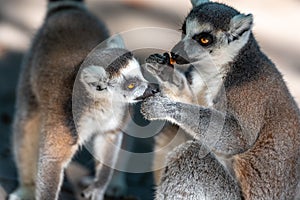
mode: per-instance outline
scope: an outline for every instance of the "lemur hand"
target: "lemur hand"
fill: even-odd
[[[163,55],[157,54],[150,55],[146,60],[146,70],[150,72],[160,83],[164,82],[168,82],[173,84],[179,87],[181,82],[180,77],[175,72],[174,67],[171,63],[171,61],[170,57],[168,53],[164,53]]]

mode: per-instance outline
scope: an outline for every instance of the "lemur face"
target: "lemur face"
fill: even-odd
[[[130,103],[134,103],[138,101],[137,98],[142,97],[145,92],[147,89],[148,85],[148,81],[145,80],[141,72],[140,66],[138,62],[134,59],[130,60],[129,59],[127,66],[121,69],[119,75],[115,77],[110,80],[107,88],[109,93],[110,92],[113,96],[113,98],[117,98],[122,101],[125,102]]]
[[[221,67],[234,59],[240,50],[247,42],[250,34],[252,23],[252,15],[245,15],[228,6],[217,3],[203,3],[193,8],[193,9],[186,18],[182,28],[182,39],[172,50],[173,59],[175,59],[178,64],[183,64],[202,61],[210,59],[215,66]]]
[[[122,57],[122,62],[114,62],[106,68],[99,66],[91,65],[82,70],[81,75],[81,79],[84,84],[86,89],[92,97],[97,98],[109,98],[113,101],[128,103],[134,103],[138,101],[137,98],[142,96],[146,91],[148,86],[148,82],[144,78],[141,72],[140,66],[138,62],[132,56],[130,59]],[[125,66],[115,66],[120,64]]]

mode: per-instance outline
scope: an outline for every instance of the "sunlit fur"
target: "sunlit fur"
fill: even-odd
[[[150,97],[142,105],[142,112],[147,120],[167,120],[176,124],[194,137],[193,141],[187,142],[177,147],[167,156],[165,169],[162,173],[161,181],[157,188],[156,200],[187,199],[197,200],[202,199],[245,199],[249,200],[264,199],[299,199],[300,177],[300,113],[297,105],[288,90],[280,73],[272,62],[261,50],[252,32],[253,18],[251,14],[243,14],[228,6],[218,3],[204,3],[200,0],[193,0],[195,7],[188,15],[184,23],[182,40],[172,49],[173,53],[180,55],[191,63],[174,67],[180,71],[189,73],[190,93],[182,93],[181,97],[188,94],[195,94],[198,98],[198,103],[179,102],[164,90],[161,96]],[[210,46],[201,46],[195,39],[197,35],[203,31],[213,35],[214,41]],[[168,126],[161,134],[165,133],[169,128]],[[153,74],[159,78],[159,74]],[[178,93],[182,89],[178,87]]]

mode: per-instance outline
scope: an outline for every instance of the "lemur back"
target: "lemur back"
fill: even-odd
[[[151,97],[142,104],[142,111],[147,119],[154,120],[167,120],[178,125],[197,140],[182,145],[170,153],[166,162],[166,167],[157,190],[157,199],[295,199],[299,189],[300,177],[300,114],[299,109],[285,84],[281,75],[274,65],[260,49],[252,33],[252,15],[244,15],[232,8],[223,4],[195,0],[193,9],[187,17],[183,26],[183,38],[172,50],[172,57],[179,66],[173,66],[166,61],[162,63],[160,55],[149,56],[147,69],[162,82],[166,81],[162,75],[162,70],[174,71],[170,74],[173,79],[167,80],[173,89],[190,87],[191,95],[195,90],[202,91],[203,84],[198,84],[198,88],[194,87],[200,76],[208,86],[209,92],[205,96],[206,102],[203,106],[181,101],[167,92],[162,91],[162,96]],[[185,72],[189,72],[188,77]]]
[[[17,91],[17,95],[16,112],[14,122],[14,152],[19,175],[20,188],[9,198],[30,199],[34,199],[35,186],[40,185],[36,183],[37,173],[41,176],[47,176],[37,171],[38,166],[43,165],[44,160],[38,159],[38,154],[40,146],[47,145],[38,143],[40,137],[46,137],[47,134],[40,135],[40,130],[43,126],[45,131],[52,129],[58,134],[52,135],[46,140],[53,140],[52,147],[44,147],[44,156],[56,155],[60,161],[56,163],[65,166],[67,161],[65,161],[76,149],[65,147],[57,148],[55,143],[67,143],[71,146],[77,143],[77,137],[74,125],[71,119],[72,111],[70,106],[73,86],[77,71],[81,63],[93,48],[109,36],[104,24],[86,10],[80,2],[65,1],[49,2],[49,10],[42,26],[37,33],[25,58],[23,64]],[[55,172],[44,183],[42,187],[49,186],[49,198],[53,199],[57,198],[56,191],[60,182],[61,171]],[[41,193],[39,199],[47,199]],[[45,188],[37,188],[42,191]],[[56,193],[50,193],[51,190]],[[60,154],[64,151],[64,155]]]
[[[23,64],[17,91],[17,100],[13,131],[13,142],[15,158],[19,175],[19,188],[10,195],[10,199],[40,199],[46,200],[58,198],[63,178],[63,171],[80,145],[96,134],[94,141],[95,156],[104,158],[108,167],[98,162],[96,168],[96,180],[83,194],[87,197],[93,199],[102,199],[106,188],[111,178],[112,170],[109,166],[113,167],[116,161],[118,153],[117,148],[112,149],[112,143],[119,147],[122,139],[122,133],[120,129],[125,122],[125,105],[134,102],[138,95],[142,95],[148,86],[141,73],[139,65],[130,52],[124,49],[124,45],[121,40],[116,37],[108,41],[105,48],[99,50],[100,57],[84,62],[88,54],[99,44],[109,37],[106,27],[102,22],[88,11],[82,1],[60,0],[62,1],[49,1],[48,6],[48,11],[43,24],[34,38],[31,48],[25,58]],[[80,104],[75,113],[73,113],[72,106],[74,99]],[[77,74],[79,78],[79,87],[73,88]],[[131,76],[135,76],[134,83],[124,81],[124,77],[131,81]],[[110,115],[115,111],[119,116]],[[92,111],[98,112],[98,117]],[[73,93],[74,88],[79,90]],[[82,64],[83,69],[79,70]]]

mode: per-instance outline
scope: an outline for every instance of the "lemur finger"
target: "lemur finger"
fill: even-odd
[[[152,72],[160,71],[159,64],[155,63],[147,63],[146,62],[145,67],[149,72],[151,72],[154,71]]]
[[[158,54],[154,54],[150,55],[146,60],[146,63],[153,63],[164,64],[168,64],[168,61],[166,57],[162,55]]]

